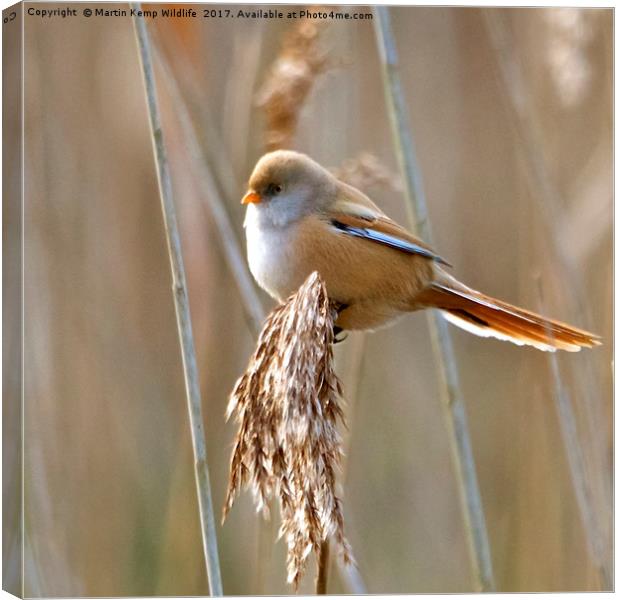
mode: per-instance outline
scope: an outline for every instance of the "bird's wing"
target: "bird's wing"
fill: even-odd
[[[433,251],[431,247],[413,235],[386,215],[366,196],[354,188],[343,184],[338,198],[331,206],[326,215],[334,227],[345,234],[351,235],[362,238],[391,247],[404,252],[420,255],[445,265],[452,266]]]

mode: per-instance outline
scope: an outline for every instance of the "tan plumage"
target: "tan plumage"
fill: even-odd
[[[265,155],[258,162],[249,180],[249,190],[243,201],[248,207],[245,224],[250,269],[260,285],[275,298],[282,301],[302,284],[310,273],[317,270],[325,281],[329,297],[343,306],[335,325],[343,329],[375,329],[405,313],[424,308],[439,308],[451,322],[478,335],[495,337],[548,350],[562,349],[572,351],[601,344],[597,336],[484,295],[464,285],[447,273],[440,265],[445,263],[430,247],[387,216],[362,192],[338,180],[325,169],[305,155],[290,151],[277,151]]]

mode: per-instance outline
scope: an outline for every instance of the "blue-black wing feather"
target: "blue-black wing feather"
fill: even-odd
[[[369,240],[412,254],[416,254],[437,262],[447,266],[452,266],[440,256],[417,244],[380,232],[367,228],[351,226],[343,223],[335,219],[332,219],[332,225],[339,230],[347,234]]]

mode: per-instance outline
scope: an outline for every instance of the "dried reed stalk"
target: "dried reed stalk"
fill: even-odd
[[[553,382],[554,396],[562,437],[566,452],[570,475],[583,528],[590,556],[596,568],[602,592],[612,589],[612,579],[609,567],[605,559],[604,540],[594,508],[593,493],[589,484],[583,451],[580,441],[574,412],[569,391],[563,380],[558,360],[556,353],[549,352],[547,359]],[[542,286],[539,278],[537,278],[539,308],[541,312],[545,311]],[[553,332],[549,329],[547,334],[552,340]]]
[[[332,341],[336,307],[329,301],[323,281],[315,271],[306,281],[284,304],[274,309],[267,319],[245,373],[237,382],[231,395],[226,418],[234,414],[239,425],[231,460],[230,477],[223,515],[224,520],[243,486],[251,487],[258,511],[269,517],[268,503],[273,497],[278,498],[282,520],[279,534],[285,538],[288,547],[287,562],[288,581],[297,587],[304,573],[308,556],[313,550],[319,558],[323,542],[333,537],[346,563],[351,560],[350,547],[344,536],[342,506],[336,490],[336,471],[340,464],[342,451],[337,425],[344,417],[338,400],[342,397],[342,389],[333,367]]]
[[[177,81],[163,53],[156,52],[165,86],[174,103],[175,111],[191,159],[189,168],[193,168],[205,192],[202,198],[216,225],[215,229],[219,237],[220,245],[228,267],[237,287],[242,303],[246,320],[253,336],[257,336],[265,316],[265,313],[236,234],[222,194],[220,194],[214,171],[207,156],[203,138],[199,135]]]
[[[257,106],[263,109],[266,120],[265,144],[267,151],[291,147],[300,113],[317,77],[329,68],[328,54],[318,44],[320,34],[327,22],[311,20],[305,20],[297,24],[285,35],[279,55],[273,64],[266,80],[256,96]]]
[[[172,188],[158,107],[149,38],[144,19],[134,16],[134,24],[143,76],[158,181],[173,282],[173,295],[180,341],[193,449],[195,462],[194,466],[199,505],[199,513],[203,546],[211,596],[221,596],[223,592],[222,587],[207,459],[198,372],[197,369],[186,280],[175,208],[172,196]],[[140,3],[131,3],[132,8],[140,10]]]
[[[447,323],[436,311],[427,311],[434,354],[440,377],[442,392],[442,404],[451,443],[454,464],[476,588],[481,591],[492,591],[494,587],[492,563],[483,509],[460,384],[457,364]],[[425,200],[421,174],[417,161],[407,116],[407,110],[398,71],[398,57],[387,6],[376,6],[374,10],[374,23],[378,49],[381,61],[386,102],[390,119],[396,152],[403,176],[410,228],[428,242],[432,243],[431,229]]]
[[[329,540],[325,540],[321,545],[318,557],[317,577],[315,587],[317,595],[325,595],[327,592],[327,586],[330,557],[330,551]]]

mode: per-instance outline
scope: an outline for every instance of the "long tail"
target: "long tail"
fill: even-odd
[[[444,280],[435,282],[416,300],[425,306],[439,308],[448,321],[476,335],[510,341],[518,345],[529,345],[545,351],[554,351],[558,349],[574,352],[578,351],[583,347],[593,347],[601,344],[599,336],[573,327],[564,323],[550,319],[488,296],[465,286],[447,274]]]

